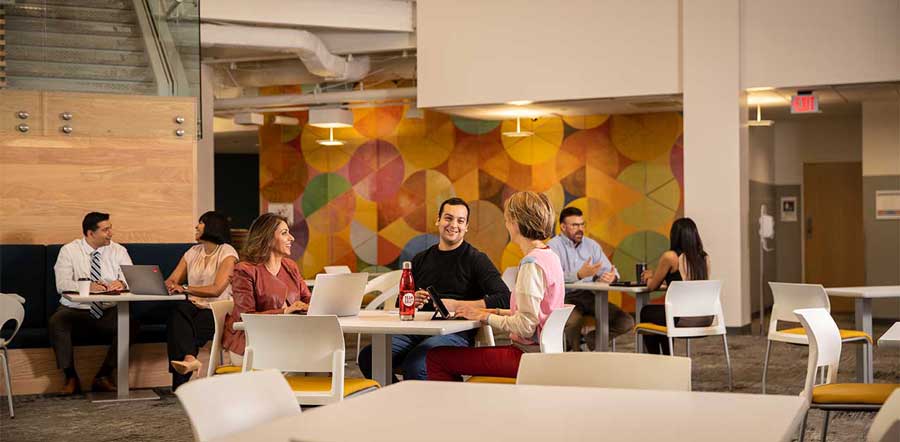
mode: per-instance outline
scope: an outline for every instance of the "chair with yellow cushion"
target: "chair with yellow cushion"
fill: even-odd
[[[222,356],[223,352],[222,341],[224,324],[226,315],[233,310],[233,300],[223,300],[209,303],[209,306],[212,311],[215,327],[214,335],[210,347],[210,356],[207,371],[207,377],[223,374],[231,374],[241,372],[241,366],[237,365],[219,365],[222,361]]]
[[[711,336],[722,336],[728,375],[728,383],[729,391],[733,389],[732,370],[728,348],[724,316],[720,300],[721,286],[721,281],[715,280],[702,280],[700,281],[676,281],[671,283],[666,291],[665,308],[666,326],[650,323],[639,323],[635,327],[636,334],[653,334],[667,337],[672,354],[674,356],[674,338],[680,338],[690,339]],[[706,317],[711,315],[714,319],[710,326],[675,326],[676,318]],[[641,347],[636,343],[634,352],[641,353]],[[687,341],[687,356],[690,357],[690,341]]]
[[[343,335],[337,316],[323,316],[256,314],[242,314],[248,341],[244,356],[244,370],[265,369],[275,369],[289,373],[286,377],[294,392],[298,402],[303,405],[321,405],[338,402],[346,397],[380,388],[376,381],[367,379],[345,379],[345,349]],[[320,373],[330,373],[329,377]]]
[[[803,328],[797,327],[778,330],[778,321],[799,322],[793,311],[798,309],[817,308],[823,308],[830,313],[830,302],[823,286],[816,284],[803,284],[771,282],[769,283],[773,296],[773,305],[770,317],[767,346],[764,361],[762,383],[762,393],[766,394],[767,378],[767,370],[771,349],[773,342],[781,342],[796,345],[809,345],[809,340]],[[839,329],[842,343],[857,342],[863,345],[866,352],[872,352],[872,338],[862,331],[843,329]],[[871,368],[865,365],[864,369],[867,373]],[[865,379],[869,379],[868,375]]]
[[[549,353],[547,354],[562,353],[564,350],[564,326],[575,306],[570,304],[565,304],[563,307],[553,310],[547,319],[541,332],[540,341],[540,345],[541,353]],[[497,383],[516,384],[516,378],[510,378],[486,376],[471,376],[466,382],[485,383]]]
[[[900,384],[836,383],[842,343],[840,332],[837,325],[826,309],[819,308],[793,310],[809,337],[809,358],[804,390],[800,393],[808,402],[811,409],[823,409],[825,413],[822,435],[822,442],[826,439],[831,411],[877,411]],[[821,368],[824,379],[823,384],[816,384],[817,374]],[[804,439],[806,418],[805,416],[800,431],[800,442]]]

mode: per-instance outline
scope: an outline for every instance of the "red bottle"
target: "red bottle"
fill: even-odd
[[[411,270],[411,262],[407,261],[402,264],[402,273],[400,281],[399,294],[399,311],[401,320],[414,320],[416,311],[415,304],[415,286]]]

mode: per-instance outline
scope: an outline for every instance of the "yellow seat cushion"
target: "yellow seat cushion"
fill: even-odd
[[[839,329],[841,340],[843,341],[855,339],[865,338],[870,344],[874,344],[872,337],[864,332],[855,330]],[[793,328],[781,330],[778,330],[779,332],[791,334],[805,335],[806,333],[802,326],[797,328]]]
[[[466,382],[481,383],[504,384],[516,384],[516,378],[499,377],[487,376],[471,376]]]
[[[328,392],[331,388],[332,378],[325,376],[284,376],[294,392]],[[379,383],[373,380],[360,378],[344,378],[344,396],[348,396],[363,390],[381,387]]]
[[[895,389],[900,388],[900,384],[872,384],[850,383],[838,383],[834,384],[827,384],[814,387],[813,392],[812,402],[816,404],[865,404],[882,405],[888,397]]]
[[[382,293],[378,291],[374,291],[368,293],[363,296],[362,300],[361,305],[363,308],[367,306],[379,296]]]
[[[635,326],[635,331],[646,330],[652,331],[659,332],[664,334],[667,333],[667,327],[659,325],[652,323],[640,323]]]
[[[223,365],[225,366],[220,366],[216,368],[214,373],[217,375],[226,374],[240,373],[242,369],[242,366],[232,365]]]

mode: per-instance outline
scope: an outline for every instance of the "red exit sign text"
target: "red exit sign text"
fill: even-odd
[[[791,113],[794,114],[815,113],[819,113],[819,104],[817,98],[811,94],[805,94],[803,95],[798,95],[792,96],[791,105]]]

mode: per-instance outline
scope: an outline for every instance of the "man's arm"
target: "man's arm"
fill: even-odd
[[[57,258],[54,268],[57,292],[61,294],[64,292],[77,292],[78,290],[77,282],[74,273],[74,265],[71,254],[66,246],[63,246]]]
[[[495,308],[508,309],[510,304],[510,293],[509,289],[503,280],[499,272],[487,256],[482,253],[478,253],[473,261],[473,267],[472,271],[475,278],[484,295],[484,303],[486,308]]]
[[[601,264],[599,269],[595,275],[598,277],[610,272],[614,272],[616,279],[618,279],[619,275],[618,270],[614,270],[612,263],[602,249],[602,246],[595,242],[594,245],[594,249],[592,250],[593,262]]]

